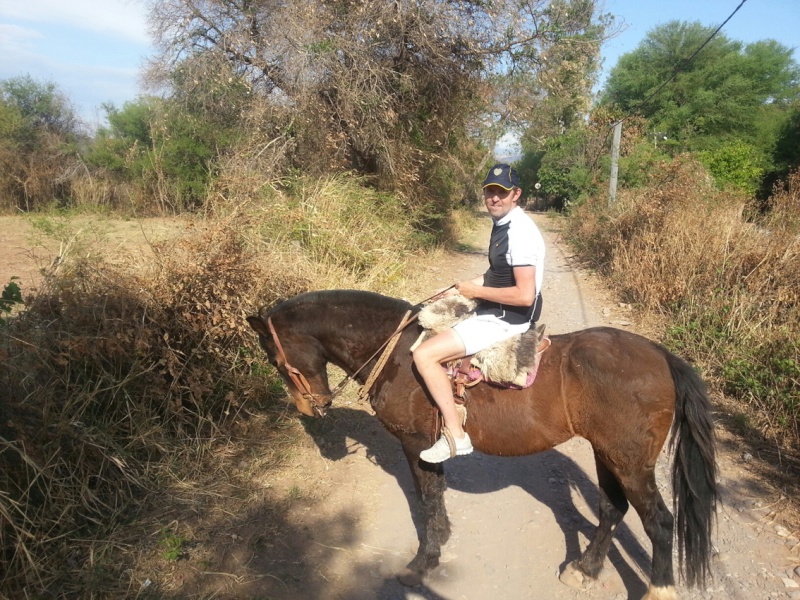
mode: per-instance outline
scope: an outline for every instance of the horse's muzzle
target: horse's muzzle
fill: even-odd
[[[310,403],[313,410],[317,417],[325,417],[328,409],[332,403],[332,396],[323,396],[315,394],[303,394],[304,398]]]

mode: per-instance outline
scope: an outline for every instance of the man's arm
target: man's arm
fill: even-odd
[[[456,289],[467,298],[491,301],[512,306],[531,306],[536,298],[535,280],[535,266],[521,266],[513,268],[516,285],[512,287],[496,288],[483,286],[483,276],[470,281],[466,281],[456,284]]]

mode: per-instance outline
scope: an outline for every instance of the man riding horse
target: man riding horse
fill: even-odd
[[[544,267],[545,246],[540,231],[518,204],[522,192],[516,170],[508,164],[497,164],[490,169],[483,183],[483,193],[485,205],[493,221],[488,254],[490,268],[479,277],[456,284],[450,293],[460,293],[466,298],[480,301],[474,316],[422,342],[413,352],[414,363],[430,394],[441,412],[446,430],[432,447],[420,453],[420,458],[429,463],[439,463],[454,455],[464,455],[473,452],[473,447],[469,436],[463,429],[461,417],[457,411],[449,379],[441,364],[474,354],[492,345],[527,331],[540,315],[542,306],[541,292]]]

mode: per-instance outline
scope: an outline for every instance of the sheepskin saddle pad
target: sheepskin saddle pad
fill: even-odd
[[[484,349],[471,357],[471,365],[479,369],[486,381],[509,387],[523,388],[532,385],[541,352],[549,346],[549,340],[544,335],[545,326],[541,325],[535,328]],[[425,330],[413,346],[412,351],[427,338],[449,328],[472,315],[477,307],[477,302],[458,295],[439,299],[422,309],[418,318],[420,323]]]

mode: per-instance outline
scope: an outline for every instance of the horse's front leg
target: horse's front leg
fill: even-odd
[[[439,565],[442,545],[446,543],[450,535],[450,525],[444,501],[444,492],[446,485],[442,464],[433,465],[420,460],[419,453],[430,445],[430,440],[417,436],[401,437],[402,446],[411,470],[415,487],[421,508],[422,525],[417,554],[402,573],[398,575],[398,580],[406,586],[418,586],[426,574]]]

